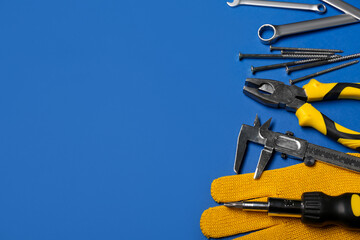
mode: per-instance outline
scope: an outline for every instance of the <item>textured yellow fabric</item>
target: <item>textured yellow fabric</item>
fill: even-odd
[[[321,191],[329,195],[339,195],[346,192],[360,193],[360,174],[329,165],[325,163],[318,162],[312,167],[307,167],[304,163],[280,169],[265,171],[259,180],[253,180],[253,173],[249,174],[236,175],[223,177],[214,180],[211,186],[211,194],[215,201],[222,203],[253,199],[256,200],[265,200],[266,197],[274,197],[300,199],[303,192]],[[360,239],[360,232],[356,232],[345,230],[335,226],[327,227],[326,230],[302,225],[300,219],[275,217],[269,217],[266,213],[256,212],[244,212],[238,209],[232,209],[222,206],[217,206],[204,211],[201,217],[200,226],[203,233],[206,237],[218,238],[263,229],[259,231],[244,237],[243,239],[343,239]],[[359,156],[360,154],[351,154]]]
[[[202,215],[200,222],[200,226],[204,235],[207,237],[218,238],[222,237],[235,235],[240,233],[253,231],[255,230],[267,228],[280,224],[287,221],[298,221],[298,219],[289,218],[273,217],[268,217],[266,213],[260,212],[246,212],[239,209],[234,209],[223,206],[218,206],[206,210]]]
[[[281,224],[259,231],[249,234],[243,237],[237,238],[234,240],[356,240],[360,239],[360,235],[358,231],[350,231],[340,227],[336,226],[330,226],[319,228],[308,226],[304,224],[299,220],[295,221],[285,222]]]

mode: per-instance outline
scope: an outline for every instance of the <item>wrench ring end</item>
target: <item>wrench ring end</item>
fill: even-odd
[[[326,12],[327,10],[326,6],[323,4],[318,4],[317,6],[317,10],[319,14],[322,14]]]
[[[276,41],[277,39],[277,32],[275,26],[274,26],[270,24],[265,24],[261,26],[258,31],[258,36],[262,43],[266,44],[270,44]],[[267,38],[262,37],[262,36],[265,31],[272,31],[273,33],[273,35],[271,37]]]

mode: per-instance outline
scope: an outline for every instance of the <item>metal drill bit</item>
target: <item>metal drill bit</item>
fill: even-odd
[[[319,52],[329,52],[340,53],[344,52],[342,50],[332,49],[324,49],[308,48],[301,48],[285,47],[275,47],[270,45],[270,51],[276,50],[280,50],[295,51],[302,51]]]
[[[306,69],[313,67],[320,66],[337,62],[344,61],[360,57],[360,53],[358,53],[356,54],[348,55],[346,56],[329,59],[321,60],[323,61],[314,62],[297,66],[291,67],[286,67],[286,72],[289,74],[294,71],[296,71]]]
[[[239,59],[240,61],[245,58],[260,59],[280,59],[278,58],[285,59],[325,59],[329,58],[329,55],[318,55],[300,54],[289,54],[285,55],[279,54],[242,54],[240,51],[239,55]]]
[[[338,65],[334,67],[323,70],[309,75],[292,80],[291,79],[289,80],[290,84],[294,84],[294,83],[298,82],[315,77],[326,73],[340,69],[355,64],[359,62],[359,60],[354,60],[356,61],[349,62],[339,65]]]

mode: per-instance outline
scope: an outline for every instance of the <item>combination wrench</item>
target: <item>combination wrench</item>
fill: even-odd
[[[302,3],[284,2],[275,1],[261,0],[235,0],[232,2],[227,2],[227,4],[231,7],[235,7],[241,5],[260,6],[267,7],[282,8],[291,9],[302,10],[313,11],[321,14],[326,12],[326,6],[323,4],[306,4]]]
[[[345,13],[350,15],[360,20],[360,9],[356,8],[349,4],[341,0],[321,0],[324,2],[338,9],[339,9]]]
[[[264,44],[270,44],[276,41],[279,37],[295,34],[318,30],[328,28],[350,24],[355,23],[360,21],[360,9],[356,8],[351,5],[339,0],[321,0],[327,3],[347,14],[338,15],[330,17],[323,18],[282,25],[277,25],[265,24],[260,27],[258,31],[258,36]],[[272,36],[268,37],[266,35],[268,31],[272,32]]]
[[[278,40],[278,38],[289,35],[307,32],[317,30],[339,26],[358,22],[359,20],[350,15],[346,14],[339,15],[317,19],[312,20],[293,23],[283,25],[279,25],[265,24],[260,27],[258,31],[258,36],[262,42],[262,43],[267,44],[271,44]],[[265,36],[267,32],[272,32],[272,35],[269,37]]]

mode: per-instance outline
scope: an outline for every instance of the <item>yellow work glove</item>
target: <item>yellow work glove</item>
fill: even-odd
[[[333,196],[339,195],[347,192],[360,193],[360,174],[336,167],[317,161],[313,167],[307,167],[304,163],[280,169],[265,171],[259,180],[253,180],[253,174],[245,174],[222,177],[214,180],[211,186],[211,194],[214,200],[219,203],[234,202],[243,200],[266,201],[268,197],[272,197],[296,199],[301,199],[301,195],[305,192],[309,192],[320,191]],[[321,228],[313,227],[303,224],[299,218],[276,217],[271,217],[263,212],[247,212],[240,209],[217,206],[204,211],[201,217],[200,224],[201,229],[204,235],[209,238],[218,238],[225,237],[248,232],[257,231],[236,239],[246,240],[249,239],[253,240],[276,239],[282,240],[291,239],[310,239],[322,240],[339,239],[343,240],[352,239],[360,239],[360,232],[347,230],[338,226],[328,226]]]

